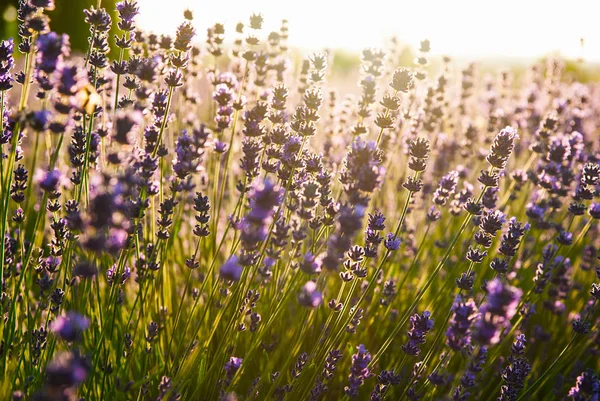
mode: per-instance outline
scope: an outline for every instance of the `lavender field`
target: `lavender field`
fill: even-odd
[[[79,400],[409,400],[498,401],[545,400],[599,401],[600,300],[600,87],[594,82],[578,83],[565,74],[564,60],[548,58],[517,77],[502,65],[485,77],[475,63],[459,68],[451,58],[431,55],[433,44],[424,38],[411,65],[399,63],[400,44],[363,50],[357,80],[339,86],[331,52],[311,53],[298,60],[288,45],[287,20],[273,33],[263,28],[263,15],[254,13],[230,32],[217,22],[205,33],[194,28],[195,15],[187,10],[173,35],[156,35],[136,27],[137,1],[124,0],[108,11],[100,4],[80,12],[89,27],[89,49],[83,54],[71,50],[69,36],[55,33],[46,12],[69,4],[52,0],[20,0],[18,10],[19,36],[0,40],[0,180],[1,191],[0,400],[72,401]]]

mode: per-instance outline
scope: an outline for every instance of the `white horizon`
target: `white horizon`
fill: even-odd
[[[433,54],[461,57],[488,58],[492,57],[535,58],[551,54],[559,54],[567,58],[600,61],[600,25],[594,21],[600,13],[600,4],[584,0],[571,0],[566,8],[564,2],[557,0],[505,0],[500,3],[482,0],[429,0],[409,2],[403,1],[370,0],[364,7],[339,0],[307,0],[285,4],[281,1],[267,0],[229,0],[221,2],[190,0],[139,0],[140,8],[138,23],[141,28],[160,34],[173,34],[183,19],[183,11],[190,8],[194,14],[194,24],[200,41],[204,40],[207,28],[217,22],[225,23],[227,39],[232,40],[236,22],[247,22],[253,11],[264,15],[264,34],[279,28],[282,18],[289,21],[289,44],[294,47],[313,50],[333,48],[357,51],[367,47],[382,47],[392,35],[416,48],[422,39],[430,39]],[[580,46],[582,37],[585,41],[585,47]]]

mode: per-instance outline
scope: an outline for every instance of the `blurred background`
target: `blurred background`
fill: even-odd
[[[83,9],[97,4],[97,0],[55,0],[56,5],[55,10],[45,12],[51,19],[51,29],[59,33],[69,33],[72,49],[83,52],[87,47],[87,38],[89,35],[89,27],[84,21]],[[0,31],[2,39],[17,36],[17,14],[18,0],[0,0],[0,14],[2,21],[0,21]],[[102,0],[102,6],[106,8],[113,16],[113,22],[115,19],[115,5],[118,0]]]
[[[308,0],[289,2],[270,0],[229,0],[220,2],[199,0],[139,0],[140,12],[137,23],[142,29],[161,34],[173,34],[183,18],[182,14],[185,9],[193,10],[199,41],[203,41],[207,27],[218,21],[226,26],[226,42],[232,40],[235,24],[240,21],[246,22],[250,13],[261,12],[265,19],[264,28],[266,32],[277,29],[282,19],[289,20],[289,43],[292,49],[299,52],[327,49],[332,51],[336,67],[341,73],[354,69],[359,63],[361,49],[367,47],[383,47],[392,36],[407,46],[403,59],[410,62],[420,41],[426,38],[431,40],[433,55],[449,55],[459,64],[477,60],[484,66],[502,65],[519,70],[537,60],[551,56],[565,58],[568,70],[577,74],[581,80],[600,78],[600,24],[595,23],[600,11],[600,0],[505,0],[501,1],[463,0],[430,0],[408,1],[371,0],[359,2],[339,0]],[[56,9],[48,13],[52,20],[51,29],[61,33],[69,33],[73,50],[84,51],[87,44],[88,28],[84,22],[82,10],[96,4],[98,0],[56,0]],[[19,0],[0,0],[0,32],[4,38],[16,35],[16,8]],[[102,5],[114,15],[116,0],[102,0]]]
[[[579,40],[585,37],[590,55],[600,60],[600,26],[596,23],[600,11],[600,2],[596,0],[411,0],[368,0],[358,1],[336,0],[312,0],[292,1],[270,0],[236,0],[216,1],[194,0],[140,0],[140,24],[158,30],[173,31],[184,9],[189,8],[195,12],[199,29],[218,21],[232,29],[237,21],[245,21],[252,12],[260,12],[265,16],[265,29],[274,29],[282,18],[289,19],[290,44],[297,47],[314,48],[324,47],[357,50],[370,46],[382,46],[387,37],[394,36],[415,46],[425,37],[431,40],[433,52],[458,57],[539,57],[554,51],[571,58],[583,56]]]

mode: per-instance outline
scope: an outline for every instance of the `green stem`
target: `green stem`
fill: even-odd
[[[578,334],[574,334],[569,342],[563,349],[557,358],[553,362],[532,385],[531,385],[518,397],[516,401],[519,401],[525,398],[527,394],[535,390],[538,384],[542,384],[545,382],[546,378],[552,371],[555,366],[559,361],[565,354],[571,346]]]

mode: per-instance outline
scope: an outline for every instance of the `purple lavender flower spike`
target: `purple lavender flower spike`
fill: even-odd
[[[309,251],[304,254],[302,261],[299,264],[300,269],[307,274],[311,275],[321,273],[321,263],[322,265],[321,259],[313,254]]]
[[[13,55],[14,49],[14,43],[12,38],[6,40],[0,41],[0,91],[6,91],[12,88],[13,79],[10,72],[14,65],[14,59]],[[0,118],[4,118],[4,116],[0,116]]]
[[[399,249],[400,247],[401,242],[400,238],[399,238],[392,233],[388,233],[384,241],[384,245],[387,249],[391,251],[395,251]]]
[[[80,340],[83,333],[89,326],[89,319],[75,312],[69,312],[65,315],[57,317],[51,326],[51,330],[54,332],[64,340],[70,342]]]
[[[425,343],[425,338],[429,331],[433,330],[434,320],[430,318],[431,314],[429,311],[424,311],[421,315],[417,314],[411,316],[410,320],[411,324],[411,328],[407,334],[408,336],[408,342],[402,346],[402,350],[409,355],[415,356],[419,355],[421,351],[419,346]]]
[[[46,192],[53,192],[59,189],[59,186],[62,176],[59,170],[55,169],[53,171],[47,172],[39,182],[40,188]]]
[[[510,327],[510,321],[517,312],[517,307],[521,298],[522,292],[520,289],[512,287],[504,283],[498,278],[488,282],[486,288],[488,296],[486,302],[480,307],[481,318],[475,325],[475,331],[474,338],[480,343],[484,345],[497,344],[500,340],[500,333],[505,329]]]
[[[321,292],[317,291],[317,284],[313,281],[308,281],[302,288],[300,293],[298,296],[298,302],[303,306],[313,308],[317,307],[321,305],[323,301],[323,297]]]
[[[62,67],[62,63],[64,58],[69,56],[70,50],[69,38],[67,34],[59,35],[53,31],[40,36],[37,43],[38,49],[36,66],[39,71],[49,74]]]
[[[242,273],[243,268],[239,265],[237,256],[231,256],[225,264],[223,264],[219,270],[220,276],[224,279],[234,281],[239,281]]]
[[[471,344],[471,328],[473,324],[479,317],[476,304],[473,300],[463,301],[460,295],[457,296],[452,307],[453,315],[449,323],[449,326],[446,332],[446,342],[450,348],[456,351],[467,349]]]
[[[435,192],[433,196],[434,202],[438,205],[445,205],[448,199],[452,197],[456,189],[458,182],[459,173],[453,170],[447,174],[440,180],[439,185]]]
[[[569,390],[568,396],[574,401],[597,401],[600,397],[600,380],[596,372],[591,369],[586,369],[577,377],[575,385]]]
[[[90,370],[90,365],[88,361],[75,352],[64,352],[56,355],[49,364],[46,370],[46,382],[50,388],[72,387],[76,386],[85,381]]]
[[[228,387],[232,380],[235,375],[242,365],[243,360],[244,359],[232,356],[225,364],[224,368],[225,372],[225,378],[223,382],[224,387]]]
[[[344,388],[345,393],[351,398],[356,398],[359,394],[359,388],[363,385],[365,380],[373,376],[368,367],[372,359],[372,357],[364,345],[360,344],[356,352],[352,357],[352,362],[349,377],[349,385]]]

